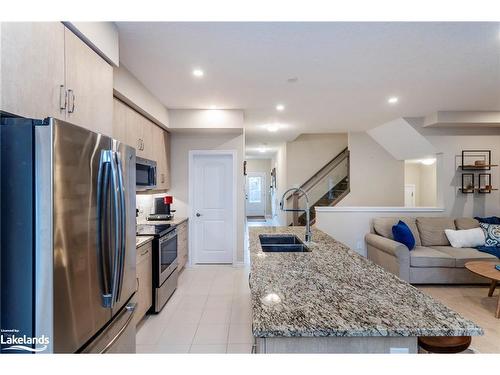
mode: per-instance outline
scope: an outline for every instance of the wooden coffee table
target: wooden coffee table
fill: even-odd
[[[465,267],[472,272],[481,276],[487,278],[491,280],[491,284],[489,290],[488,296],[490,297],[492,296],[498,281],[500,281],[500,270],[495,269],[495,265],[500,263],[488,261],[474,261],[465,263]],[[499,294],[497,305],[496,314],[495,313],[496,318],[500,318],[500,296]]]

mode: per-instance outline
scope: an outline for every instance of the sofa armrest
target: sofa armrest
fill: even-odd
[[[409,251],[408,247],[403,244],[385,237],[373,233],[369,233],[365,235],[365,240],[367,244],[372,246],[382,251],[394,256],[409,255]]]
[[[404,280],[409,282],[410,252],[408,247],[396,241],[371,233],[365,235],[367,247],[368,258],[385,269],[395,274]]]

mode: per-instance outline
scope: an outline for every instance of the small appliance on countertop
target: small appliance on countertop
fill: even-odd
[[[176,210],[171,210],[170,206],[173,202],[173,196],[163,196],[165,197],[155,198],[154,210],[153,214],[148,215],[146,219],[149,221],[168,221],[174,218],[173,212]]]

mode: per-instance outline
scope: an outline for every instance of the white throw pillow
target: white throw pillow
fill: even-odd
[[[481,246],[485,245],[485,236],[484,231],[480,228],[472,228],[474,229],[460,230],[445,229],[445,233],[452,247],[457,248],[474,247]]]

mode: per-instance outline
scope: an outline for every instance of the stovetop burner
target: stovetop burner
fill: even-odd
[[[138,236],[152,236],[159,237],[164,235],[170,231],[173,227],[171,224],[139,224],[137,225],[136,234]]]

